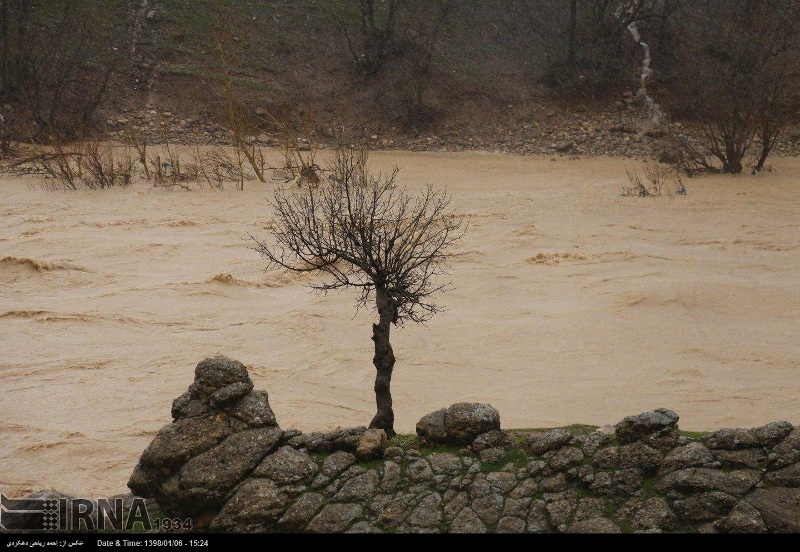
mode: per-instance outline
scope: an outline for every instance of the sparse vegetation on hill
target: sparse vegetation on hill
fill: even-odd
[[[671,139],[638,105],[649,98],[663,105],[671,119],[683,123],[673,134],[690,138],[686,154],[700,166],[734,173],[747,164],[760,171],[769,153],[797,151],[796,70],[796,0],[776,2],[656,0],[512,0],[500,3],[481,0],[468,2],[408,0],[230,2],[169,0],[68,2],[59,0],[0,1],[3,24],[0,28],[0,110],[4,117],[0,145],[7,154],[14,139],[44,139],[56,129],[60,139],[81,132],[87,127],[117,139],[129,124],[154,136],[165,119],[173,141],[215,143],[265,135],[270,142],[277,121],[313,122],[312,138],[321,145],[335,141],[337,121],[346,120],[368,148],[442,149],[496,149],[518,153],[599,154],[657,157]],[[232,87],[243,126],[231,136],[229,91]],[[220,36],[226,38],[224,59],[218,55]]]

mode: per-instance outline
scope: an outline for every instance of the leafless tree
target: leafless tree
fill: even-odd
[[[755,143],[761,147],[752,164],[754,170],[760,171],[784,127],[797,120],[800,113],[800,3],[796,0],[777,0],[770,2],[743,0],[702,0],[692,6],[692,17],[687,20],[680,56],[682,73],[676,76],[674,99],[669,105],[675,115],[682,115],[699,123],[703,132],[703,150],[688,151],[690,159],[700,168],[731,173],[741,173],[750,149]],[[713,159],[723,164],[721,169],[714,166]]]
[[[312,284],[311,288],[325,292],[353,287],[360,292],[356,308],[373,304],[378,314],[378,321],[371,330],[375,353],[373,363],[377,371],[374,387],[377,411],[369,427],[384,429],[390,437],[394,435],[394,416],[390,387],[395,358],[390,341],[390,325],[402,325],[403,321],[423,322],[441,309],[431,299],[448,286],[437,282],[438,277],[447,273],[449,260],[454,254],[451,250],[463,235],[468,224],[449,212],[450,196],[430,185],[417,197],[396,185],[397,168],[388,174],[374,173],[368,168],[366,151],[340,147],[330,161],[311,180],[297,181],[277,189],[271,205],[274,210],[274,239],[271,244],[254,238],[256,248],[269,262],[268,269],[282,268],[297,272],[320,272],[330,277],[324,281]]]
[[[29,122],[35,124],[30,135],[19,136],[23,139],[74,140],[91,125],[94,114],[103,103],[118,62],[113,45],[106,42],[96,27],[96,17],[88,7],[79,2],[66,2],[37,10],[36,2],[29,0],[0,0],[0,104],[9,104],[14,108],[19,128],[30,128]]]
[[[358,33],[354,33],[358,39],[351,35],[348,24],[337,18],[337,25],[345,38],[357,69],[369,76],[379,73],[393,54],[399,47],[396,41],[396,34],[397,16],[403,5],[405,0],[388,0],[381,2],[374,0],[359,0],[359,9],[360,21]]]

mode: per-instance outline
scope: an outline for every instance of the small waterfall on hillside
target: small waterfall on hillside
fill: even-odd
[[[640,87],[636,94],[636,99],[647,108],[649,117],[653,123],[659,123],[663,115],[659,106],[647,93],[646,82],[647,78],[652,74],[652,70],[650,66],[651,60],[649,45],[641,40],[641,36],[636,21],[632,21],[627,27],[632,37],[644,50],[644,58],[641,69],[641,82]]]

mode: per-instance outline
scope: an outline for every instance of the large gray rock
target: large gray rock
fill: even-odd
[[[795,428],[777,445],[773,449],[774,458],[771,457],[772,468],[781,468],[795,463],[800,462],[800,428]]]
[[[768,473],[765,477],[766,482],[774,486],[791,487],[800,487],[800,462],[781,469],[777,471]]]
[[[747,501],[759,511],[768,530],[774,533],[800,533],[800,489],[778,488],[763,488],[756,490],[747,497]]]
[[[549,451],[558,449],[570,443],[573,439],[573,435],[567,431],[562,429],[556,429],[548,431],[538,431],[530,433],[527,437],[524,443],[525,449],[531,454],[538,455],[542,455]]]
[[[220,413],[210,415],[183,419],[163,427],[142,454],[140,462],[146,465],[167,468],[177,468],[191,458],[210,449],[239,429],[243,429],[243,425],[238,427],[228,416]],[[134,493],[138,492],[132,488]]]
[[[648,445],[641,442],[635,442],[630,444],[624,445],[619,448],[619,457],[620,455],[619,467],[623,469],[639,469],[645,474],[655,473],[659,466],[663,458],[663,454],[656,449]]]
[[[324,503],[324,499],[322,495],[315,493],[306,493],[298,497],[296,501],[286,510],[284,515],[280,518],[277,524],[278,528],[283,531],[290,532],[301,531],[320,509]]]
[[[569,446],[565,446],[554,452],[547,458],[551,468],[557,471],[562,471],[578,465],[582,463],[585,457],[580,448]]]
[[[608,445],[612,440],[610,435],[600,430],[596,430],[589,433],[575,436],[572,443],[582,449],[582,450],[587,456],[591,456],[595,454],[601,446]]]
[[[364,502],[368,500],[374,493],[380,479],[376,470],[371,470],[347,480],[333,498],[334,500],[342,502],[354,502],[352,501]]]
[[[253,476],[269,478],[279,484],[285,484],[298,482],[306,480],[316,474],[319,468],[307,453],[295,449],[287,445],[282,447],[262,460],[253,472]]]
[[[771,447],[777,444],[793,431],[793,426],[789,422],[782,421],[771,423],[757,428],[747,429],[743,428],[729,429],[721,429],[702,437],[703,443],[711,449],[736,450],[759,447]]]
[[[353,522],[361,517],[362,513],[362,508],[359,504],[347,503],[336,503],[326,505],[314,519],[307,525],[307,531],[311,533],[329,533],[342,532],[348,528]]]
[[[407,518],[407,523],[413,526],[427,528],[432,528],[438,526],[442,519],[441,502],[442,504],[441,496],[437,493],[433,493],[423,498],[420,502]]]
[[[493,491],[492,493],[472,501],[472,509],[475,513],[487,526],[491,526],[498,521],[502,511],[504,500],[502,495]]]
[[[635,527],[646,530],[651,529],[658,529],[664,531],[672,529],[677,524],[677,518],[670,508],[666,501],[660,497],[652,497],[646,501],[644,505],[635,513],[632,520]]]
[[[684,499],[677,500],[672,504],[675,510],[681,520],[693,522],[712,521],[727,515],[738,501],[738,499],[728,494],[717,491],[712,491],[694,495]]]
[[[305,448],[310,452],[319,452],[323,453],[339,451],[343,451],[355,453],[362,438],[368,429],[363,427],[347,428],[326,432],[315,432],[299,436],[289,441],[289,445],[295,448]]]
[[[679,420],[679,416],[674,412],[668,409],[660,408],[652,412],[648,412],[635,416],[628,416],[615,425],[615,433],[622,444],[630,443],[651,435],[656,434],[675,429],[676,425]]]
[[[367,461],[379,459],[383,457],[384,450],[387,439],[386,432],[382,429],[367,429],[359,440],[355,453],[356,457],[361,461]]]
[[[701,441],[710,449],[737,450],[756,447],[760,445],[754,429],[735,428],[737,429],[721,429],[707,435],[702,436]]]
[[[750,448],[752,449],[732,450],[717,449],[713,451],[714,459],[723,467],[728,468],[744,468],[757,469],[766,461],[767,455],[764,449],[760,448]]]
[[[444,422],[448,443],[462,445],[470,444],[480,435],[490,431],[500,429],[500,419],[498,411],[490,405],[479,403],[457,403],[448,408],[444,417]]]
[[[276,485],[271,479],[248,479],[237,490],[233,497],[226,502],[222,509],[209,526],[210,531],[237,532],[265,532],[282,517],[288,506],[291,498]]]
[[[760,446],[765,447],[771,447],[776,445],[791,433],[794,428],[792,424],[786,421],[778,421],[759,427],[754,430]]]
[[[274,414],[269,404],[268,395],[267,391],[260,390],[256,390],[243,397],[236,401],[232,402],[225,407],[225,411],[229,414],[247,423],[251,427],[275,427],[278,425]]]
[[[595,468],[600,469],[617,469],[620,464],[620,447],[613,446],[601,449],[596,452],[592,458],[592,462]]]
[[[249,474],[262,459],[276,448],[282,434],[282,430],[275,428],[258,428],[234,433],[216,447],[189,460],[180,470],[180,484],[183,489],[202,489],[225,493],[236,485],[245,475]]]
[[[426,415],[420,419],[416,425],[416,433],[425,440],[433,444],[444,443],[447,439],[447,433],[444,422],[447,409],[444,408]]]
[[[739,502],[728,516],[716,522],[714,527],[721,533],[743,533],[750,534],[767,532],[767,528],[759,511],[748,502],[744,500]]]
[[[483,522],[481,520],[469,507],[465,507],[460,512],[453,520],[450,526],[450,532],[458,534],[461,533],[486,533],[487,529]]]
[[[450,453],[433,453],[428,458],[429,462],[434,474],[439,475],[454,475],[460,472],[464,469],[460,458],[454,454]]]
[[[659,473],[664,474],[674,471],[694,467],[709,467],[714,463],[715,459],[711,452],[703,445],[699,443],[694,442],[671,450],[664,458],[660,465]]]
[[[552,531],[552,527],[549,521],[549,517],[547,511],[545,500],[534,500],[531,505],[527,522],[527,533],[544,533]]]
[[[205,358],[195,368],[195,380],[189,390],[210,397],[230,386],[235,386],[231,391],[225,392],[218,396],[223,398],[222,402],[235,397],[239,398],[251,390],[253,385],[246,368],[242,363],[223,356]],[[246,392],[241,392],[244,388],[249,386]],[[236,384],[245,384],[243,387]]]
[[[706,468],[689,468],[672,472],[656,483],[655,488],[662,492],[673,490],[684,492],[697,492],[718,491],[734,495],[744,495],[760,481],[760,473],[750,470],[735,470],[728,473]]]
[[[517,517],[507,516],[500,519],[497,524],[495,532],[499,534],[517,534],[524,533],[525,529],[525,521]]]
[[[499,430],[493,430],[476,437],[472,443],[472,449],[477,452],[478,452],[492,448],[500,448],[508,446],[510,443],[507,435],[503,432]]]
[[[331,478],[338,475],[354,464],[356,460],[355,456],[351,453],[343,451],[337,451],[326,458],[323,462],[322,473],[326,476]]]

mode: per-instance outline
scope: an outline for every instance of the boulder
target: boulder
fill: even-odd
[[[211,415],[183,419],[163,427],[142,454],[140,462],[146,465],[167,468],[177,468],[191,458],[212,448],[237,430],[237,426],[231,422],[230,418],[221,413],[209,414]]]
[[[500,419],[498,411],[488,404],[476,403],[457,403],[448,408],[444,417],[444,422],[448,444],[465,445],[470,444],[480,435],[490,431],[500,429]]]
[[[289,446],[283,446],[277,451],[263,459],[253,472],[252,476],[269,478],[279,484],[295,483],[307,480],[317,473],[319,467],[307,453],[295,449]]]
[[[623,469],[639,469],[645,474],[654,473],[658,468],[663,458],[662,453],[650,446],[641,442],[636,442],[619,447],[619,467]]]
[[[387,439],[387,435],[383,429],[369,429],[364,432],[359,440],[355,453],[357,460],[364,461],[374,460],[382,458]]]
[[[277,427],[277,422],[274,414],[269,404],[267,391],[258,390],[252,392],[236,401],[232,402],[226,406],[225,411],[229,414],[245,422],[251,427]]]
[[[499,430],[493,430],[486,433],[484,433],[475,438],[472,444],[472,450],[478,452],[492,448],[504,447],[509,445],[509,440],[507,435],[503,432]]]
[[[547,453],[547,459],[551,468],[557,471],[562,471],[578,465],[582,463],[585,457],[580,448],[569,446],[565,446],[551,453]]]
[[[656,483],[655,488],[661,492],[672,490],[691,493],[696,492],[719,491],[734,495],[744,495],[760,481],[760,474],[752,470],[737,470],[726,472],[705,468],[689,468],[672,472]]]
[[[760,448],[751,448],[753,449],[733,450],[716,449],[712,452],[715,459],[722,467],[729,468],[744,468],[757,469],[766,461],[767,455],[764,449]]]
[[[242,389],[241,384],[252,387],[252,382],[246,368],[242,363],[224,356],[208,357],[200,362],[195,369],[195,380],[189,390],[209,397],[231,385],[236,385],[235,389]],[[232,391],[233,396],[240,393]]]
[[[355,456],[351,453],[343,451],[337,451],[329,456],[323,461],[322,474],[330,478],[334,477],[338,475],[354,464],[356,460]]]
[[[447,433],[444,422],[446,409],[443,409],[433,412],[421,418],[416,425],[416,432],[420,437],[433,444],[446,442],[447,437]]]
[[[296,448],[305,448],[310,452],[319,452],[323,453],[339,451],[344,451],[355,453],[362,438],[367,431],[367,427],[359,427],[340,429],[328,432],[315,432],[299,436],[292,439],[288,444]]]
[[[794,428],[790,433],[773,448],[774,457],[770,457],[771,463],[771,467],[776,468],[784,467],[795,463],[800,462],[800,428]]]
[[[754,429],[740,429],[722,429],[701,437],[701,441],[710,449],[737,450],[751,448],[759,446],[759,440]]]
[[[774,486],[791,487],[800,487],[800,463],[796,463],[773,472],[767,473],[765,477],[766,482]]]
[[[786,421],[778,421],[759,427],[754,430],[755,434],[760,446],[765,447],[771,447],[778,444],[780,442],[792,432],[794,428],[792,424]]]
[[[738,501],[738,499],[726,493],[717,491],[712,491],[694,495],[684,499],[676,500],[673,504],[675,511],[681,520],[692,522],[712,521],[727,515]]]
[[[536,455],[542,455],[549,451],[558,449],[570,443],[573,439],[573,435],[567,431],[562,429],[555,429],[548,431],[538,431],[530,433],[524,442],[524,446],[528,453]]]
[[[635,513],[632,520],[635,527],[646,530],[650,529],[669,530],[674,527],[677,522],[677,518],[670,508],[666,500],[660,497],[652,497],[646,501],[642,507]]]
[[[750,534],[767,532],[767,528],[759,511],[747,501],[745,500],[739,502],[728,516],[718,521],[714,524],[716,529],[721,533],[743,533]]]
[[[693,442],[688,444],[674,449],[669,452],[660,463],[659,474],[665,474],[674,471],[692,467],[709,467],[716,461],[711,452],[703,445],[699,443]]]
[[[208,527],[212,531],[237,532],[264,532],[281,518],[288,507],[291,499],[276,483],[268,479],[248,479],[237,490],[233,497],[229,499]]]
[[[675,429],[680,416],[668,409],[661,408],[651,412],[643,413],[637,416],[628,416],[615,425],[615,431],[620,442],[624,444],[633,442],[654,434],[658,434]]]
[[[295,502],[286,510],[284,515],[279,519],[277,525],[280,530],[287,532],[294,532],[302,530],[313,517],[321,508],[324,502],[323,496],[317,493],[307,493],[299,496]]]
[[[243,477],[251,472],[265,456],[276,448],[282,433],[281,429],[271,428],[256,428],[235,433],[214,448],[189,460],[179,471],[180,481],[182,489],[204,489],[225,492],[233,488]]]
[[[317,516],[308,524],[306,530],[311,533],[326,533],[343,532],[355,521],[362,516],[362,508],[359,504],[349,503],[335,503],[324,506]]]
[[[800,533],[800,489],[780,488],[763,488],[756,490],[747,497],[747,502],[759,512],[768,530],[774,533]]]

